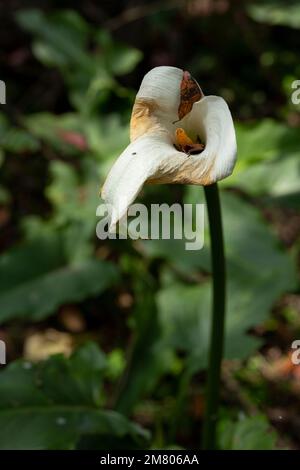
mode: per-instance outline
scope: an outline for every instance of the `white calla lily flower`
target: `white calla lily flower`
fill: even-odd
[[[189,73],[174,67],[162,66],[153,69],[146,74],[138,91],[132,113],[130,127],[130,136],[131,142],[113,165],[102,189],[101,196],[112,208],[110,230],[114,229],[117,223],[126,213],[129,206],[134,200],[145,183],[174,183],[204,185],[209,185],[230,175],[235,164],[237,147],[234,127],[230,111],[223,98],[216,96],[204,96],[199,86]]]

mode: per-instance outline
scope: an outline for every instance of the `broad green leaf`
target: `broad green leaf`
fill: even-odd
[[[234,195],[222,192],[223,219],[225,234],[225,246],[228,276],[228,286],[226,357],[231,358],[244,358],[258,346],[258,340],[246,334],[249,328],[266,320],[274,304],[284,292],[293,290],[296,286],[296,270],[292,259],[279,248],[278,241],[264,222],[258,210]],[[159,291],[158,300],[163,329],[167,334],[168,344],[179,349],[183,349],[193,355],[196,354],[199,368],[205,364],[208,345],[208,334],[211,315],[210,283],[192,286],[174,283]],[[148,256],[165,258],[172,267],[191,280],[202,270],[210,270],[208,245],[204,251],[193,251],[193,257],[187,257],[186,263],[177,260],[184,260],[184,245],[179,249],[179,241],[176,249],[163,249],[167,245],[148,240],[141,243]],[[199,194],[199,188],[190,188],[188,201],[203,202]]]
[[[249,167],[238,177],[238,186],[250,194],[257,196],[266,196],[273,199],[273,201],[280,201],[280,198],[286,198],[294,194],[300,194],[300,153],[289,155],[279,159],[260,163]],[[300,203],[298,201],[298,208]]]
[[[229,275],[238,277],[242,281],[249,273],[248,284],[255,283],[261,278],[264,282],[272,282],[276,271],[276,282],[280,288],[280,292],[287,288],[294,289],[296,280],[295,266],[289,256],[280,249],[278,241],[262,217],[258,209],[233,194],[222,190],[221,197],[225,238],[225,246]],[[138,248],[147,256],[154,258],[164,258],[174,267],[187,275],[194,275],[201,270],[210,271],[210,261],[209,254],[210,246],[208,224],[209,220],[205,219],[205,239],[203,249],[189,252],[185,249],[185,240],[151,240],[139,241]],[[184,202],[191,204],[201,204],[205,202],[202,188],[189,186]]]
[[[146,440],[148,434],[138,426],[114,411],[105,410],[100,407],[103,400],[102,382],[106,364],[105,357],[93,342],[79,348],[68,360],[61,355],[53,356],[46,361],[35,364],[24,361],[18,361],[6,367],[0,374],[0,445],[1,449],[74,449],[80,437],[87,435],[110,436],[116,438],[128,436],[137,444]]]
[[[114,285],[118,278],[117,269],[113,264],[95,259],[88,259],[84,261],[71,264],[66,257],[63,237],[52,233],[50,236],[31,241],[21,247],[8,252],[0,257],[0,318],[2,322],[17,318],[23,318],[29,320],[36,320],[41,319],[54,312],[57,307],[67,302],[78,302],[89,296],[98,295],[105,290]]]
[[[89,342],[82,347],[76,350],[68,360],[62,355],[51,356],[47,361],[43,361],[35,364],[27,361],[15,361],[5,368],[1,374],[0,388],[1,398],[1,408],[7,408],[17,406],[28,407],[32,405],[40,406],[54,402],[62,404],[71,404],[75,405],[81,403],[87,405],[100,405],[103,400],[103,394],[101,388],[103,373],[106,368],[106,357],[98,348],[95,343]],[[42,381],[37,379],[41,374],[43,378]],[[70,390],[72,390],[72,394],[70,397]]]
[[[236,186],[241,189],[254,196],[262,196],[269,202],[280,204],[285,203],[297,208],[297,202],[293,195],[299,193],[299,159],[300,137],[298,129],[290,127],[282,123],[270,119],[266,119],[258,122],[251,125],[247,124],[237,124],[238,158],[237,163],[232,176],[221,183],[222,186]]]
[[[36,450],[49,449],[53,450],[74,449],[81,436],[91,435],[110,436],[115,439],[124,437],[128,435],[138,442],[145,442],[145,439],[148,435],[137,425],[129,422],[125,417],[118,413],[113,411],[97,409],[94,410],[84,406],[71,406],[65,403],[65,405],[33,407],[22,409],[16,409],[12,408],[8,410],[0,411],[1,439],[0,448],[7,450]],[[101,440],[98,445],[101,449]],[[137,448],[141,444],[136,444]]]
[[[178,351],[182,351],[188,353],[189,363],[193,370],[206,369],[209,345],[209,337],[211,317],[211,286],[209,282],[198,286],[187,286],[177,283],[162,289],[158,294],[159,317],[164,340],[167,346]],[[261,322],[269,314],[263,302],[250,303],[244,301],[245,293],[236,291],[239,286],[231,283],[228,287],[228,297],[226,323],[225,357],[231,359],[243,359],[259,346],[260,342],[254,337],[247,334],[247,330],[253,325],[253,315],[257,314],[257,309],[261,309]]]
[[[225,235],[225,248],[226,252],[229,276],[229,280],[233,280],[237,279],[242,287],[247,288],[251,293],[252,283],[255,288],[260,287],[265,293],[265,295],[270,294],[276,300],[283,292],[295,289],[297,285],[296,267],[294,262],[288,253],[284,252],[280,245],[278,240],[262,216],[258,209],[239,198],[231,193],[222,192],[222,196],[223,219]]]
[[[197,286],[187,286],[177,283],[160,290],[157,296],[158,309],[159,313],[159,321],[162,332],[163,340],[169,347],[175,350],[188,353],[190,357],[197,360],[197,368],[201,369],[206,367],[207,354],[209,338],[210,312],[210,286],[206,284]]]
[[[238,123],[235,125],[237,134],[238,154],[237,164],[246,162],[253,163],[271,159],[278,157],[279,154],[286,150],[297,150],[300,139],[297,131],[281,123],[271,119],[265,119],[249,124],[244,124]]]
[[[277,448],[276,444],[278,437],[274,429],[272,429],[265,416],[261,415],[257,415],[252,417],[246,417],[242,416],[236,423],[228,419],[223,420],[219,423],[218,430],[218,437],[220,449],[225,450],[274,450]]]

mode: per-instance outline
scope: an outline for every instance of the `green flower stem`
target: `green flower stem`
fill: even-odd
[[[218,417],[218,413],[220,389],[221,364],[223,352],[224,338],[225,314],[225,282],[225,260],[220,200],[217,183],[204,187],[205,195],[207,206],[210,232],[213,282],[212,324],[210,338],[210,347],[207,374],[206,396],[204,420],[203,433],[203,449],[216,449],[216,426]]]

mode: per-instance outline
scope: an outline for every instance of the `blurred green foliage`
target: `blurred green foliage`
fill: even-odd
[[[147,442],[148,434],[137,425],[129,422],[121,415],[115,412],[101,409],[103,401],[102,381],[106,366],[106,359],[102,352],[92,343],[87,343],[84,347],[80,348],[68,359],[58,355],[52,357],[46,361],[35,365],[27,361],[18,361],[7,367],[2,374],[0,389],[1,399],[0,421],[1,429],[0,448],[27,449],[74,449],[81,435],[98,435],[101,443],[102,435],[112,437],[117,440],[126,436],[128,440],[132,439],[141,444]]]
[[[265,417],[261,415],[250,417],[241,416],[239,420],[236,423],[228,419],[220,422],[219,429],[220,442],[219,444],[221,449],[228,450],[273,450],[276,446],[276,442],[278,438],[273,430],[271,430]]]
[[[128,143],[128,124],[134,93],[125,78],[134,73],[141,80],[142,51],[113,37],[107,28],[98,26],[76,11],[50,8],[17,10],[13,21],[27,36],[32,61],[40,72],[49,74],[49,89],[53,80],[59,82],[61,105],[58,112],[52,104],[45,108],[36,101],[14,113],[2,107],[0,117],[0,164],[3,174],[0,190],[1,209],[11,215],[3,234],[5,251],[0,257],[0,317],[4,331],[25,345],[28,326],[40,332],[49,324],[58,328],[61,309],[66,305],[77,306],[87,317],[87,326],[82,334],[73,334],[77,348],[68,359],[58,356],[34,363],[18,359],[0,372],[0,448],[60,449],[65,448],[168,447],[177,445],[177,434],[185,431],[191,440],[183,445],[195,447],[199,444],[186,430],[193,421],[193,411],[189,410],[193,382],[206,368],[210,319],[210,292],[211,288],[209,238],[207,232],[204,249],[197,253],[186,251],[182,240],[96,241],[95,232],[99,189],[112,163]],[[215,77],[216,87],[233,105],[241,119],[236,123],[239,154],[235,173],[221,184],[228,276],[228,289],[225,358],[234,361],[246,360],[264,344],[265,339],[253,333],[253,329],[264,324],[271,317],[272,309],[284,294],[299,291],[297,276],[298,237],[291,250],[280,241],[274,227],[266,218],[266,211],[300,210],[299,108],[290,105],[287,84],[300,70],[292,51],[285,51],[290,60],[279,86],[285,101],[272,107],[269,117],[260,110],[270,103],[256,103],[260,82],[249,83],[246,94],[238,68],[233,70],[232,79],[227,77],[222,88]],[[271,449],[276,447],[277,438],[264,416],[233,418],[237,407],[232,405],[232,411],[219,423],[220,447],[228,449]],[[299,5],[280,2],[247,2],[247,21],[259,22],[268,31],[279,26],[299,28]],[[200,187],[148,187],[141,194],[142,201],[202,203],[203,193]],[[201,58],[194,47],[187,63],[175,64],[212,78],[219,59],[206,50]],[[154,29],[170,28],[173,16],[160,11],[149,20]],[[199,20],[199,28],[213,28],[221,20],[210,14]],[[261,62],[267,64],[278,51],[262,51]],[[290,125],[290,113],[299,118],[295,125]],[[237,103],[233,97],[244,92],[244,100]],[[152,430],[152,438],[135,420]],[[203,383],[200,379],[196,387],[201,396]],[[22,350],[11,354],[13,360],[22,354]],[[270,67],[262,64],[262,76]],[[230,60],[236,64],[233,50]]]

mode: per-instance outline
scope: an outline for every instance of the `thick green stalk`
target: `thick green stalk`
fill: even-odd
[[[218,187],[216,183],[205,187],[204,186],[209,222],[211,245],[211,251],[213,283],[212,321],[211,325],[210,344],[207,377],[205,410],[203,432],[203,449],[216,449],[216,428],[218,417],[220,386],[221,365],[223,352],[225,319],[225,305],[226,301],[225,294],[226,289],[225,284],[225,262],[221,210]]]

